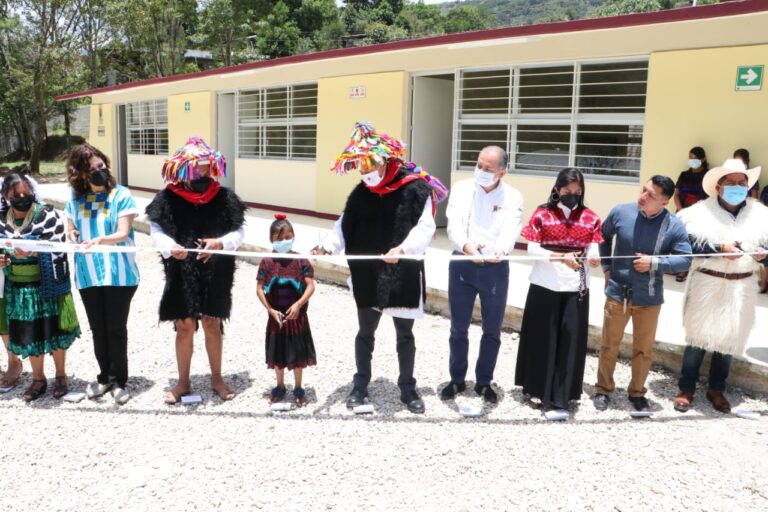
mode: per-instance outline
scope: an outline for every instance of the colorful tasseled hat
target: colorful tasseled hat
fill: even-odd
[[[330,169],[338,175],[345,175],[352,170],[367,171],[376,166],[384,164],[385,159],[395,158],[400,159],[405,155],[405,144],[398,139],[383,133],[377,133],[369,121],[356,122],[350,142]]]
[[[200,177],[200,163],[208,163],[210,168],[209,177],[221,177],[226,176],[226,162],[223,155],[211,147],[199,136],[193,136],[188,139],[184,145],[175,152],[173,156],[164,162],[161,173],[164,181],[174,183],[189,181]]]

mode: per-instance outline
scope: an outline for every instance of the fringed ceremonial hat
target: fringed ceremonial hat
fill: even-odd
[[[364,121],[356,123],[349,143],[330,169],[338,175],[345,175],[352,170],[367,171],[376,166],[384,164],[385,160],[393,158],[401,159],[405,154],[405,144],[400,140],[383,133],[377,133],[370,122]]]
[[[226,176],[226,162],[223,155],[211,147],[199,136],[193,136],[188,139],[185,144],[175,152],[173,156],[164,162],[161,173],[164,181],[174,183],[193,180],[200,177],[200,165],[208,164],[210,169],[209,176],[215,178]]]

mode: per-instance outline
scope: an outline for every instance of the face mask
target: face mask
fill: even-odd
[[[188,184],[191,190],[197,193],[202,193],[206,191],[210,184],[211,178],[207,177],[202,177],[191,180]]]
[[[293,239],[287,239],[285,240],[276,241],[272,242],[272,246],[275,251],[279,253],[285,253],[289,252],[292,248],[293,243]]]
[[[571,210],[575,208],[579,203],[581,196],[576,194],[567,194],[565,195],[561,195],[559,201],[562,205]]]
[[[378,171],[374,171],[366,174],[362,175],[362,180],[365,185],[370,188],[375,187],[380,184],[383,179],[383,176],[380,176]]]
[[[15,197],[10,200],[11,206],[16,210],[21,212],[25,212],[29,210],[34,202],[34,196],[29,195],[27,196],[19,197]]]
[[[100,169],[90,173],[89,178],[90,183],[96,186],[101,187],[106,185],[108,181],[109,173],[106,169]]]
[[[495,173],[487,172],[482,170],[477,166],[474,171],[475,182],[479,185],[483,187],[489,187],[495,185]]]
[[[690,169],[695,169],[701,167],[702,163],[702,161],[698,159],[690,159],[689,158],[688,163]]]
[[[723,186],[723,192],[722,196],[723,200],[731,205],[736,206],[744,202],[748,194],[748,188],[740,186]]]

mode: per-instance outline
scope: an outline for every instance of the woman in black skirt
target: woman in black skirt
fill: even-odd
[[[295,382],[293,392],[295,403],[300,407],[308,403],[302,385],[303,368],[316,364],[316,355],[307,315],[308,301],[314,291],[313,268],[307,259],[279,258],[280,253],[296,254],[291,250],[294,239],[293,227],[284,215],[278,214],[270,227],[270,237],[276,257],[263,259],[259,266],[257,276],[257,295],[267,310],[269,315],[266,331],[266,361],[268,368],[276,370],[277,386],[272,390],[270,398],[272,403],[282,401],[285,395],[284,369],[293,370]]]
[[[531,283],[525,305],[516,366],[515,384],[523,387],[524,394],[540,400],[545,416],[548,420],[567,420],[569,400],[579,400],[581,396],[587,344],[589,300],[589,272],[587,266],[596,267],[600,261],[597,244],[602,242],[600,219],[595,213],[584,206],[584,180],[581,172],[574,168],[566,168],[559,173],[547,203],[536,209],[522,234],[528,241],[528,254],[542,257],[534,263],[529,279]]]

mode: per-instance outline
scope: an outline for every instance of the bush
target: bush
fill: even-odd
[[[66,159],[72,146],[73,147],[86,141],[83,137],[76,135],[71,135],[68,137],[65,135],[52,135],[47,138],[42,150],[41,160],[46,161],[62,160]]]

